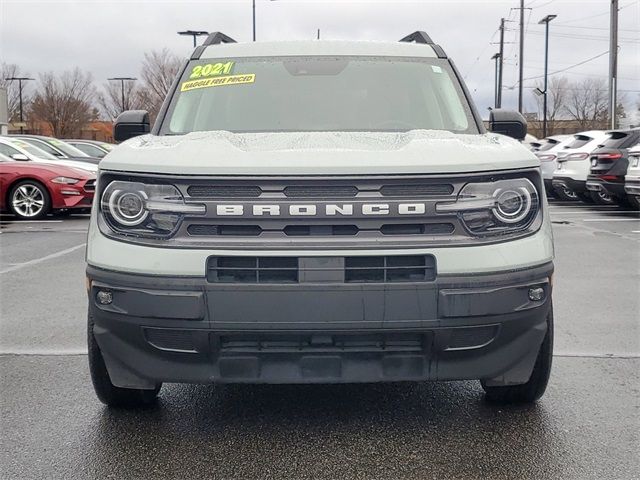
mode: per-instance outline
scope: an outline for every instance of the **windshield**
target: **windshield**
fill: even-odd
[[[88,155],[82,151],[75,147],[67,143],[57,139],[51,139],[47,141],[56,148],[61,151],[66,155],[70,157],[88,157]]]
[[[12,142],[15,146],[19,147],[33,157],[40,159],[57,161],[58,159],[54,156],[31,144],[25,141],[17,140],[12,140]]]
[[[446,60],[427,58],[416,59],[345,57],[266,57],[257,59],[208,59],[191,62],[182,77],[160,130],[160,134],[182,134],[195,131],[224,130],[234,132],[332,131],[406,131],[416,129],[433,129],[464,133],[478,133],[477,127],[458,81]]]

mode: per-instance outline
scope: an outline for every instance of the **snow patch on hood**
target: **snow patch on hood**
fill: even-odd
[[[289,175],[298,174],[369,174],[434,173],[476,171],[521,168],[539,165],[537,158],[516,140],[497,134],[469,135],[433,130],[415,130],[408,132],[293,132],[269,133],[233,133],[225,131],[197,132],[177,136],[162,136],[146,135],[127,140],[103,159],[100,165],[101,169],[166,173],[197,174]]]

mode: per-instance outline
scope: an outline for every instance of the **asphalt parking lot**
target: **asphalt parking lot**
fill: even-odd
[[[477,382],[325,386],[198,386],[164,385],[157,408],[135,412],[108,410],[94,397],[87,369],[85,338],[84,250],[88,217],[80,216],[36,222],[15,222],[8,216],[0,219],[0,478],[302,478],[631,479],[640,477],[640,214],[613,207],[588,206],[576,203],[552,203],[551,210],[557,253],[554,299],[556,330],[554,369],[547,395],[534,407],[498,407],[485,403]]]

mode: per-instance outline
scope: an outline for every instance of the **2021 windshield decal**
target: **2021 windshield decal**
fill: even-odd
[[[223,75],[229,75],[232,71],[235,62],[229,61],[225,63],[218,62],[213,64],[199,65],[194,66],[191,73],[189,77],[191,79],[196,79],[204,77],[211,77]]]
[[[255,79],[255,74],[237,74],[239,75],[234,75],[186,81],[182,83],[180,91],[183,92],[204,88],[219,86],[254,83]]]

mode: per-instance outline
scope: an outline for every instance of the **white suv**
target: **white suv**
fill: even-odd
[[[579,133],[573,135],[573,140],[565,145],[557,154],[557,168],[553,173],[553,179],[552,184],[555,192],[561,199],[568,200],[573,200],[577,197],[584,201],[592,203],[593,199],[590,193],[586,188],[586,181],[591,169],[590,154],[610,135],[604,131],[593,130]]]
[[[534,151],[535,155],[540,159],[541,165],[541,171],[545,188],[548,194],[553,195],[552,181],[553,179],[553,173],[557,168],[557,154],[567,145],[573,141],[573,136],[569,135],[554,135],[541,140],[539,148]]]
[[[630,148],[628,152],[629,164],[625,178],[625,191],[633,208],[638,209],[640,208],[640,145],[633,146],[635,147]]]
[[[163,382],[320,383],[479,379],[492,401],[533,402],[544,393],[551,369],[553,337],[552,290],[553,254],[552,234],[538,159],[516,139],[525,138],[526,124],[521,114],[493,111],[488,134],[451,59],[421,31],[394,43],[333,41],[237,43],[223,34],[211,34],[184,65],[151,132],[124,142],[102,160],[88,239],[88,338],[90,369],[97,396],[108,405],[138,405],[154,401]],[[133,111],[119,115],[113,136],[119,141],[150,131],[147,112]]]

